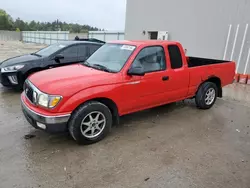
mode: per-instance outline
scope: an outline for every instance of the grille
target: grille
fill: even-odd
[[[24,90],[24,91],[27,97],[30,101],[32,103],[36,102],[33,100],[33,90],[31,86],[26,82],[25,81]]]

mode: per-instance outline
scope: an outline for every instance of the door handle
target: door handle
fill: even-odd
[[[168,81],[169,80],[169,76],[163,76],[162,79],[164,81]]]

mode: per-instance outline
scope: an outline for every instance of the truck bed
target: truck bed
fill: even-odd
[[[202,82],[212,77],[215,77],[220,79],[221,85],[223,87],[233,82],[235,74],[235,62],[219,60],[201,58],[197,58],[191,57],[190,59],[190,63],[188,63],[190,79],[189,86],[189,95],[194,94],[197,90],[197,86],[199,86],[201,82],[202,80]]]
[[[214,64],[229,63],[231,62],[229,61],[215,59],[211,59],[196,57],[187,57],[188,67],[195,67],[209,65]]]

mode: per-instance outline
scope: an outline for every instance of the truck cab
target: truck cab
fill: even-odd
[[[159,105],[165,102],[171,102],[176,100],[181,100],[187,96],[189,87],[189,73],[186,69],[188,68],[187,63],[184,52],[180,44],[175,42],[167,42],[163,41],[158,43],[158,45],[152,45],[153,42],[146,42],[149,44],[138,48],[135,52],[136,56],[132,58],[131,63],[130,61],[124,69],[128,69],[128,74],[124,73],[124,79],[130,89],[133,89],[133,92],[129,92],[130,96],[129,98],[134,100],[130,103],[126,103],[128,106],[127,112],[133,111],[134,106],[136,106],[136,109],[141,108],[145,108],[146,106],[150,106]],[[139,66],[143,75],[137,75],[133,72],[137,70]]]

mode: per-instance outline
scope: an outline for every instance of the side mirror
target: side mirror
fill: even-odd
[[[161,62],[162,58],[162,56],[157,56],[157,62]]]
[[[64,57],[62,54],[57,54],[54,58],[55,61],[58,61],[65,58]]]
[[[143,67],[139,66],[137,67],[131,67],[128,71],[128,75],[134,76],[132,75],[137,76],[144,76],[145,74]]]

